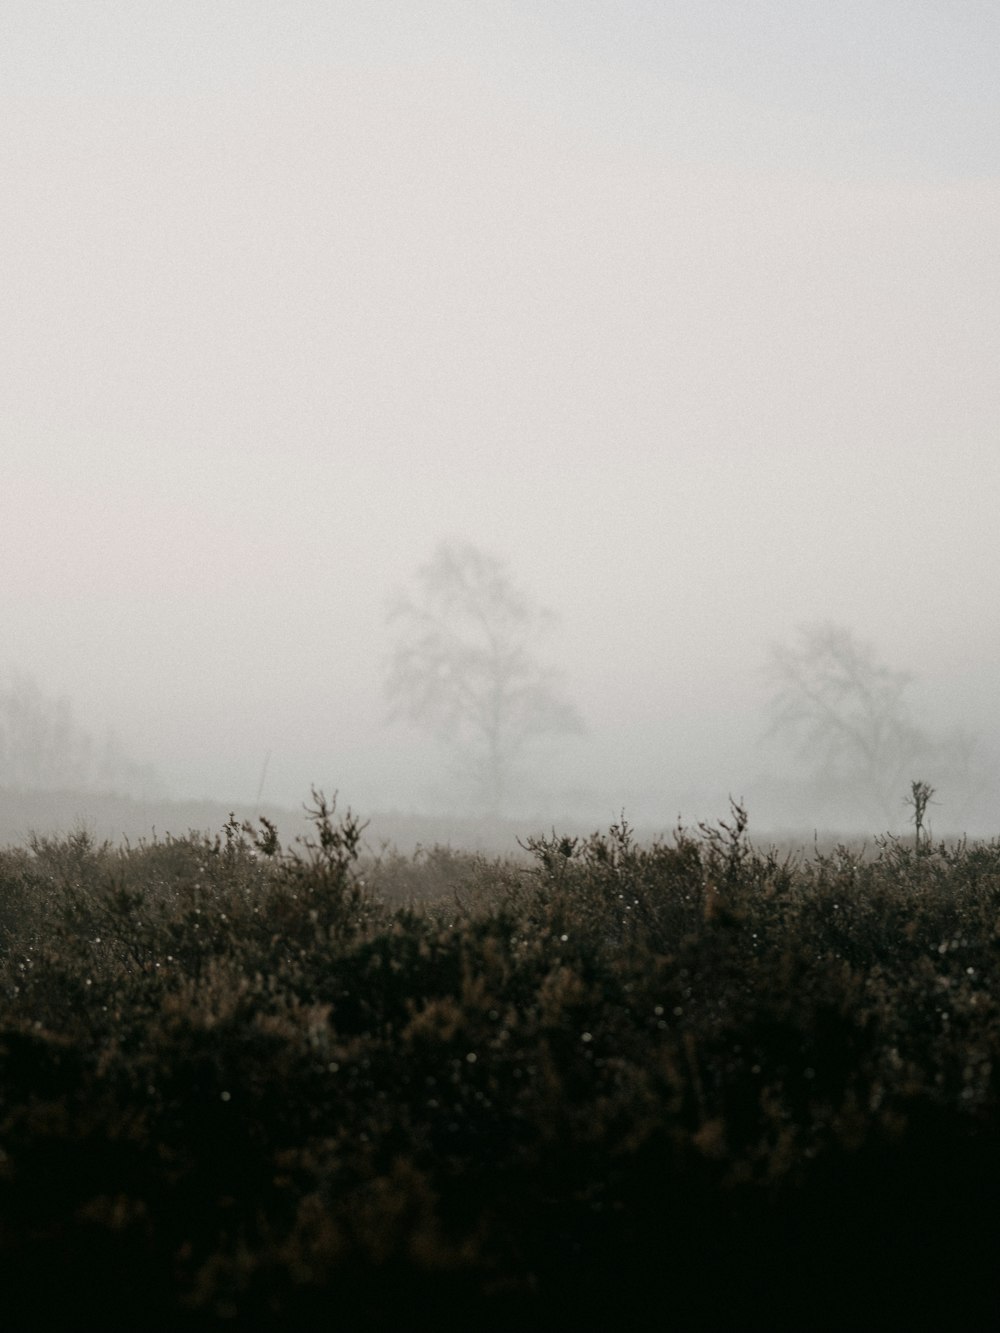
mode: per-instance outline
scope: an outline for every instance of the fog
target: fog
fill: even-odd
[[[85,4],[6,0],[0,42],[0,394],[3,665],[30,674],[97,734],[109,726],[173,795],[298,805],[315,782],[363,810],[459,808],[440,744],[389,716],[383,685],[393,640],[385,608],[442,540],[469,540],[507,561],[512,580],[560,619],[545,649],[588,729],[540,748],[512,814],[663,822],[723,815],[729,793],[749,799],[752,824],[788,822],[778,787],[799,772],[788,749],[767,740],[768,650],[811,622],[841,623],[914,678],[910,702],[922,727],[972,731],[981,747],[984,793],[992,790],[1000,744],[996,722],[1000,351],[1000,10],[983,3],[601,2],[255,3]],[[988,799],[969,818],[991,832]]]

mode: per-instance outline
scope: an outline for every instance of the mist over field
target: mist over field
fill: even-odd
[[[925,748],[928,771],[903,771],[895,804],[903,828],[911,778],[937,787],[931,822],[943,832],[996,833],[1000,748],[996,705],[1000,350],[1000,11],[978,3],[609,3],[238,3],[84,6],[7,0],[0,44],[0,603],[3,682],[29,679],[95,741],[73,770],[90,790],[298,808],[315,782],[359,810],[474,815],[483,804],[447,741],[394,712],[387,688],[400,629],[387,615],[444,543],[489,553],[530,605],[556,614],[530,648],[584,724],[539,736],[515,761],[499,810],[512,819],[607,821],[621,811],[650,829],[725,815],[730,794],[747,801],[753,831],[826,826],[877,832],[891,815],[823,783],[815,751],[767,731],[774,719],[774,649],[799,644],[800,626],[842,626],[890,672],[907,672],[905,722],[935,742],[961,734],[965,748]]]
[[[327,1326],[496,1330],[586,1328],[975,1329],[996,1323],[1000,1242],[1000,826],[1000,539],[1000,6],[980,0],[100,0],[2,0],[0,24],[0,1258],[5,1327],[278,1330]]]

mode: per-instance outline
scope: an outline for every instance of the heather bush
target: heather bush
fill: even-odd
[[[740,806],[723,822],[640,846],[624,818],[592,837],[526,836],[523,861],[495,862],[437,847],[413,857],[363,855],[361,823],[314,792],[311,835],[285,848],[269,822],[115,848],[79,833],[0,853],[0,1253],[9,1326],[303,1327],[340,1320],[345,1326],[574,1327],[605,1320],[621,1327],[916,1328],[983,1324],[999,1293],[989,1257],[1000,1236],[993,1200],[1000,1184],[999,845],[909,846],[886,838],[867,854],[845,847],[790,856],[752,846]]]

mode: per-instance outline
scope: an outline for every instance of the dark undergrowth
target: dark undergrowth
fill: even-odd
[[[80,833],[0,852],[0,1277],[4,1328],[435,1328],[922,1329],[995,1327],[1000,1306],[1000,844],[908,847],[886,839],[866,858],[847,848],[790,858],[751,845],[739,806],[725,823],[638,847],[624,821],[591,838],[528,838],[524,865],[446,850],[360,861],[361,826],[316,795],[311,837],[284,848],[270,823],[113,848]]]

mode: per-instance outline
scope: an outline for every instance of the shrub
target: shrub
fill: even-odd
[[[441,1326],[646,1326],[668,1315],[679,1327],[932,1327],[983,1324],[997,1294],[990,1255],[1000,1236],[993,1201],[1000,1179],[998,1120],[1000,844],[908,847],[887,839],[867,858],[847,848],[783,858],[748,842],[745,813],[640,847],[623,817],[605,835],[526,838],[527,863],[495,863],[438,848],[406,861],[390,852],[362,865],[359,822],[314,792],[312,835],[286,849],[268,822],[115,849],[78,833],[0,855],[0,1254],[11,1326],[300,1327],[323,1321],[372,1328],[424,1316]]]

